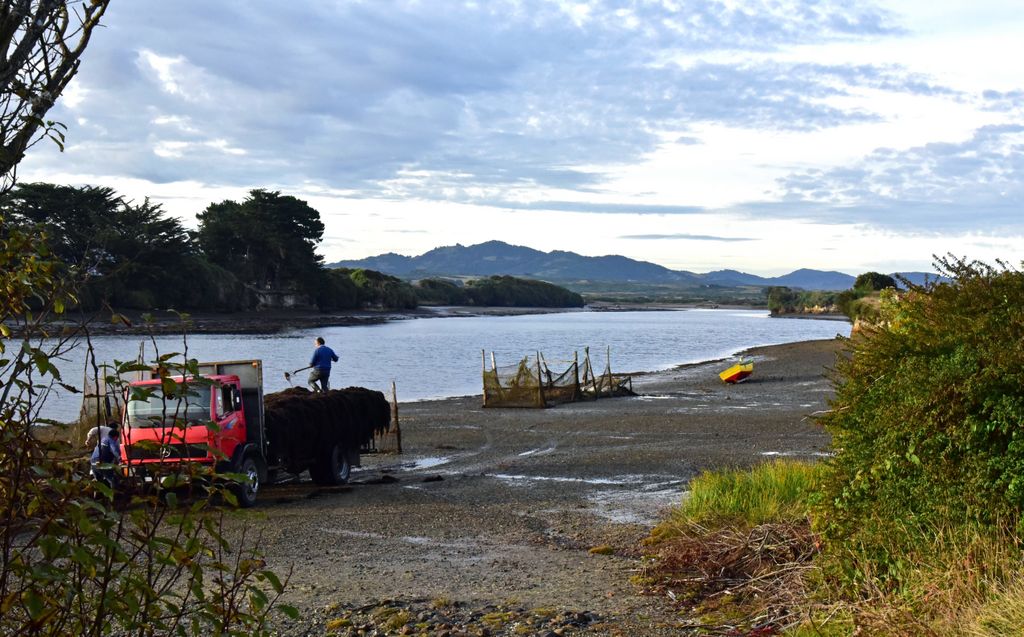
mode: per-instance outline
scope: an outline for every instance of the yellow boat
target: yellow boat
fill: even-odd
[[[719,374],[722,381],[733,384],[741,382],[747,379],[753,373],[753,362],[742,362],[732,366]]]

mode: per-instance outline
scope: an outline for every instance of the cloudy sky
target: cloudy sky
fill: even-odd
[[[858,272],[929,270],[934,253],[1019,263],[1024,257],[1024,40],[1024,14],[1015,2],[808,0],[568,0],[390,1],[114,0],[74,82],[50,116],[69,125],[66,152],[40,143],[18,170],[20,180],[107,185],[132,198],[150,197],[194,227],[196,214],[215,201],[244,198],[247,189],[265,187],[303,198],[320,211],[327,228],[321,250],[328,261],[393,252],[416,255],[438,246],[498,239],[543,250],[565,249],[589,255],[620,254],[698,273],[727,267],[770,276],[802,267]]]

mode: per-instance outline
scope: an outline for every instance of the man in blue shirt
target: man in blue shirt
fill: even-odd
[[[336,362],[340,359],[333,350],[325,345],[325,341],[322,337],[318,337],[314,340],[317,346],[310,361],[310,365],[313,369],[310,373],[308,381],[314,392],[319,391],[327,392],[330,388],[329,383],[329,379],[332,361]]]

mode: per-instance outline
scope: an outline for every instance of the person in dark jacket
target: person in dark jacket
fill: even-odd
[[[90,460],[93,475],[96,480],[101,481],[113,488],[116,483],[116,465],[119,465],[121,458],[121,452],[118,427],[114,425],[109,428],[107,435],[99,439],[92,453]],[[115,465],[112,467],[102,467],[99,465]]]
[[[313,368],[310,373],[308,383],[314,392],[319,391],[327,392],[330,388],[329,380],[332,362],[336,362],[340,359],[333,350],[325,345],[325,341],[321,336],[315,339],[316,346],[309,365]]]

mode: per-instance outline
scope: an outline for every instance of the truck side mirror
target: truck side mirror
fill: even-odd
[[[232,393],[232,402],[233,410],[236,411],[240,410],[242,407],[242,399],[241,394],[238,388],[233,388]]]

